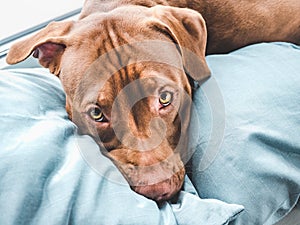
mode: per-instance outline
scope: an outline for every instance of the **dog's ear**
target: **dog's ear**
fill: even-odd
[[[205,58],[205,54],[207,39],[207,34],[206,25],[204,20],[202,16],[197,12],[193,10],[185,8],[181,8],[166,6],[155,6],[150,9],[153,10],[153,16],[159,20],[157,26],[163,26],[163,28],[173,40],[179,47],[183,62],[184,67],[186,71],[194,80],[199,82],[207,79],[210,75],[210,71],[206,62]]]
[[[58,75],[60,71],[60,63],[61,57],[64,51],[68,44],[68,40],[67,36],[73,24],[72,20],[65,22],[53,22],[33,36],[21,41],[14,44],[10,47],[6,60],[10,64],[15,64],[24,60],[31,55],[32,51],[34,57],[38,58],[41,65],[49,69],[52,74]]]

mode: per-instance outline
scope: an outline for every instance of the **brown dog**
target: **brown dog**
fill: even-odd
[[[210,73],[205,61],[205,54],[227,52],[249,44],[264,41],[289,41],[300,45],[300,0],[281,1],[277,0],[257,1],[207,0],[117,0],[113,1],[97,0],[87,0],[78,21],[54,22],[32,37],[12,46],[7,57],[7,62],[11,64],[18,63],[26,58],[33,52],[43,66],[49,68],[51,72],[60,77],[67,96],[67,112],[83,133],[93,136],[100,146],[106,149],[105,153],[113,160],[135,191],[157,201],[169,199],[180,190],[184,177],[184,164],[189,156],[185,152],[187,145],[187,131],[189,126],[192,88],[188,78],[198,81],[208,78]]]

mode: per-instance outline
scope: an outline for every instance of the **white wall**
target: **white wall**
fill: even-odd
[[[4,38],[46,21],[50,19],[55,17],[60,16],[68,12],[76,9],[82,7],[84,0],[27,0],[2,0],[0,3],[0,40]]]

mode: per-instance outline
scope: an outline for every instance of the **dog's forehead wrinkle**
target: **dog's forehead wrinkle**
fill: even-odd
[[[119,105],[127,103],[126,105],[131,105],[138,97],[142,98],[150,96],[157,96],[160,90],[168,89],[175,90],[179,87],[175,85],[179,78],[178,74],[172,74],[172,71],[168,72],[169,76],[162,79],[161,72],[158,72],[144,65],[131,65],[122,69],[112,76],[110,78],[107,82],[107,85],[104,85],[101,91],[99,92],[98,101],[105,101],[102,99],[109,98],[116,98],[122,91],[122,95],[118,97]]]
[[[170,37],[159,30],[152,29],[148,24],[152,20],[150,17],[140,16],[135,10],[128,21],[128,13],[124,12],[120,12],[120,15],[114,14],[110,16],[100,16],[100,18],[96,17],[92,18],[98,21],[96,22],[90,19],[89,21],[85,21],[87,29],[84,33],[88,40],[92,40],[95,42],[89,44],[95,44],[96,48],[98,48],[99,55],[106,54],[109,50],[114,49],[118,46],[135,42],[145,41],[145,37],[150,40],[159,40],[173,42],[170,39]],[[154,50],[150,48],[146,49],[139,48],[137,52],[135,49],[135,53],[141,54],[142,50],[144,50],[144,55],[151,53],[151,54],[156,55],[157,51],[162,49]],[[126,51],[133,53],[134,49],[127,48]],[[162,44],[159,48],[168,48],[168,46]],[[120,55],[123,55],[127,52],[123,50],[124,52]],[[160,51],[160,56],[163,52],[167,51]],[[104,29],[108,32],[103,32]],[[135,56],[132,53],[131,56]],[[93,25],[88,25],[91,23]]]

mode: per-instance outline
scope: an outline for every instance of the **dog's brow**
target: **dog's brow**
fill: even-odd
[[[111,99],[113,99],[112,94],[107,92],[100,92],[98,96],[97,102],[97,106],[98,105],[104,110],[110,108],[111,108],[111,107],[113,103]]]

